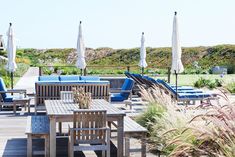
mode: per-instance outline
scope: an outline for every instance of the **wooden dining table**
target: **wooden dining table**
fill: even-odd
[[[45,104],[47,115],[49,116],[50,124],[50,157],[56,157],[56,123],[59,122],[72,122],[73,120],[73,111],[75,110],[79,110],[79,105],[74,103],[73,101],[57,100],[45,100]],[[123,157],[123,149],[124,141],[123,143],[124,131],[124,123],[123,121],[125,114],[126,116],[125,112],[117,108],[105,100],[103,99],[93,99],[90,106],[91,109],[96,109],[107,110],[107,121],[110,122],[116,122],[117,124],[117,156],[119,157]]]

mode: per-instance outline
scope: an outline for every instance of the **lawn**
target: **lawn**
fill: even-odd
[[[193,86],[194,82],[196,82],[199,78],[204,77],[202,78],[213,80],[217,79],[222,80],[225,85],[232,82],[235,82],[235,74],[231,74],[225,75],[221,78],[220,75],[212,74],[190,74],[184,75],[179,74],[178,77],[178,85],[184,85]],[[175,75],[171,75],[171,78],[170,83],[175,84]],[[157,76],[154,78],[159,78],[167,80],[167,76],[166,75],[164,76]]]

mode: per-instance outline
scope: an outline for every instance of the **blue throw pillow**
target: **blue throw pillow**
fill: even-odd
[[[60,81],[79,81],[80,80],[79,76],[75,75],[60,75],[59,77]]]
[[[97,76],[80,76],[80,80],[91,81],[100,81],[100,78]]]
[[[54,82],[55,80],[55,82],[59,81],[59,76],[39,76],[38,79],[38,81],[47,81]]]

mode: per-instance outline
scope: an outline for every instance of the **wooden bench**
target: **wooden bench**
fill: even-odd
[[[146,145],[147,129],[143,127],[129,117],[127,116],[125,116],[124,119],[124,130],[125,148],[125,157],[129,157],[130,156],[130,152],[140,152],[141,150],[141,155],[142,157],[146,157]],[[141,140],[141,148],[139,149],[134,148],[130,148],[130,138],[137,138]],[[116,123],[112,123],[114,124],[115,127],[116,125]]]
[[[44,99],[45,100],[59,100],[60,98],[60,92],[63,91],[72,91],[72,88],[77,88],[75,89],[82,88],[86,91],[84,92],[90,92],[92,97],[92,99],[104,99],[108,101],[109,101],[110,97],[110,86],[109,82],[99,83],[92,82],[88,83],[89,82],[83,83],[49,83],[51,82],[44,83],[36,82],[35,85],[35,89],[36,93],[35,98],[35,113],[36,115],[37,111],[45,111]]]
[[[27,157],[32,157],[33,153],[32,144],[32,139],[39,138],[44,138],[45,140],[45,151],[44,153],[46,157],[49,157],[49,118],[46,116],[28,116],[27,121],[27,125],[25,134],[26,132],[27,136]]]

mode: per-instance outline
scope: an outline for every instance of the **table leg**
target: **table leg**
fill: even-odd
[[[56,121],[55,117],[50,117],[50,157],[56,157]]]
[[[123,117],[118,118],[117,125],[117,148],[118,146],[117,152],[117,156],[119,157],[123,157],[123,151],[124,139],[123,141],[124,133],[124,127],[123,118],[125,117],[121,116]]]
[[[30,98],[28,101],[28,113],[30,113]]]
[[[13,106],[13,111],[15,115],[16,113],[16,103],[14,103]]]

